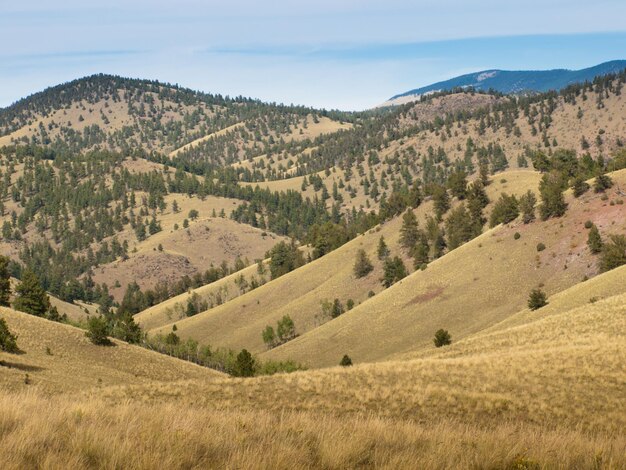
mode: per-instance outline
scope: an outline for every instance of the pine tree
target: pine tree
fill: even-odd
[[[0,318],[0,350],[5,352],[14,354],[19,352],[19,349],[17,345],[17,337],[11,333],[6,322],[3,318]]]
[[[510,196],[503,192],[495,204],[490,217],[490,227],[495,227],[496,225],[509,223],[517,218],[519,214],[519,204],[516,197],[513,195]]]
[[[602,174],[597,176],[594,181],[594,193],[602,193],[613,186],[613,183],[610,177],[607,175]]]
[[[233,374],[238,377],[251,377],[255,374],[256,364],[254,359],[250,352],[243,348],[240,353],[237,355],[234,367]]]
[[[25,270],[22,275],[21,283],[16,287],[16,297],[13,305],[15,309],[24,312],[37,316],[42,317],[46,316],[51,309],[51,307],[48,296],[42,287],[38,278],[35,273],[29,270]]]
[[[9,259],[4,256],[0,256],[0,306],[4,306],[6,307],[10,306],[10,297],[11,293],[10,278],[9,267],[8,269]]]
[[[540,213],[543,220],[546,220],[551,217],[559,217],[565,214],[567,207],[563,194],[563,184],[561,176],[555,173],[544,174],[540,183],[540,194],[542,202],[540,208]]]
[[[609,241],[604,244],[600,261],[600,268],[602,272],[605,272],[626,264],[626,236],[622,235],[611,235]]]
[[[601,252],[603,247],[603,242],[597,226],[593,224],[590,229],[588,236],[587,244],[592,254],[596,254]]]
[[[351,359],[348,355],[344,355],[341,360],[339,364],[341,366],[345,367],[352,366],[353,364]]]
[[[571,186],[573,191],[573,195],[577,198],[581,196],[588,191],[590,187],[588,183],[584,179],[583,177],[579,175],[573,181]]]
[[[446,190],[443,186],[436,186],[433,191],[434,208],[437,219],[441,220],[442,216],[449,210],[450,206],[450,202],[448,194]]]
[[[447,245],[451,251],[452,250],[472,239],[474,233],[471,219],[463,204],[453,210],[446,219],[445,224],[447,239]]]
[[[519,208],[522,214],[522,220],[525,225],[535,220],[535,213],[536,197],[534,193],[529,189],[525,194],[520,197]]]
[[[93,344],[98,345],[110,345],[111,343],[108,337],[108,326],[107,322],[105,318],[101,316],[94,316],[89,319],[88,324],[88,329],[85,334],[90,340]]]
[[[419,238],[419,232],[417,220],[412,209],[408,209],[403,216],[403,222],[400,231],[400,245],[408,252],[412,252]]]
[[[390,252],[390,251],[387,245],[383,236],[381,236],[378,243],[377,253],[378,259],[382,260],[387,258],[389,256]]]
[[[467,174],[463,171],[454,171],[448,178],[447,185],[450,190],[451,194],[461,200],[465,199],[467,192]]]
[[[364,249],[358,249],[357,255],[354,267],[354,273],[356,278],[361,278],[366,276],[373,270],[373,266],[367,254]]]
[[[428,263],[429,259],[429,249],[428,240],[426,234],[422,233],[413,251],[414,265],[415,269],[419,269]]]
[[[450,335],[448,331],[443,329],[439,329],[435,334],[435,336],[433,340],[435,347],[439,348],[443,346],[450,345],[452,341]]]
[[[402,279],[407,276],[407,272],[406,268],[402,259],[396,256],[393,259],[389,258],[386,259],[384,265],[384,273],[382,281],[383,285],[388,288],[396,282]]]
[[[528,302],[528,306],[530,310],[536,310],[548,304],[546,294],[540,289],[534,289],[530,292]]]

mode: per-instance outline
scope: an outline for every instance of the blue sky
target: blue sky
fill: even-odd
[[[228,1],[184,0],[165,2],[158,0],[69,0],[53,2],[37,0],[1,1],[0,6],[0,106],[5,106],[26,95],[61,82],[99,72],[162,80],[209,92],[257,97],[264,100],[350,110],[369,108],[398,93],[465,73],[489,68],[518,69],[581,68],[609,60],[626,58],[626,0],[531,0],[511,2],[504,0],[415,0],[317,0],[313,2],[232,0]]]

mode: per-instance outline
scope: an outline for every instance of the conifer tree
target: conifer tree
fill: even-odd
[[[21,283],[16,287],[16,297],[13,305],[15,309],[36,316],[43,317],[47,315],[51,309],[51,307],[48,296],[42,287],[38,278],[35,273],[30,270],[25,270],[22,275]]]
[[[551,217],[559,217],[565,214],[567,207],[563,194],[563,183],[561,175],[554,173],[546,173],[543,176],[539,186],[542,203],[539,209],[542,219],[546,220]]]
[[[390,251],[387,245],[383,236],[381,236],[378,243],[377,253],[378,259],[382,260],[387,258],[389,256],[390,252]]]
[[[4,306],[6,307],[10,306],[10,297],[11,291],[9,267],[8,269],[9,259],[4,256],[0,256],[0,306]]]
[[[447,245],[450,250],[454,249],[473,238],[473,229],[471,219],[463,204],[451,211],[445,222],[447,241]]]
[[[519,214],[519,203],[514,195],[510,196],[503,192],[495,204],[490,217],[490,227],[494,227],[499,224],[506,224],[516,219]]]
[[[17,345],[17,339],[16,335],[12,334],[4,318],[0,318],[0,350],[9,353],[18,353],[19,349]]]
[[[373,266],[364,249],[358,250],[356,259],[354,267],[354,273],[356,278],[361,278],[366,276],[373,270]]]
[[[546,294],[540,289],[533,289],[529,296],[528,302],[528,306],[530,310],[536,310],[548,304]]]
[[[255,372],[256,364],[254,359],[251,353],[245,349],[242,349],[240,353],[237,355],[234,367],[233,375],[240,377],[252,377]]]
[[[400,231],[400,245],[408,252],[412,252],[419,238],[419,232],[417,220],[412,209],[408,209],[403,216],[403,222]]]
[[[587,244],[592,254],[596,254],[602,252],[603,242],[601,236],[597,227],[594,223],[590,229],[588,236]]]
[[[622,235],[611,235],[609,241],[604,244],[600,261],[600,268],[602,272],[605,272],[626,264],[626,236]]]
[[[536,197],[534,193],[529,189],[525,194],[520,197],[519,208],[522,214],[522,221],[527,224],[535,220],[535,213]]]
[[[339,365],[344,367],[348,367],[353,365],[351,358],[347,355],[344,355],[341,360]]]
[[[386,259],[384,265],[384,273],[383,277],[382,282],[385,287],[390,287],[391,285],[407,276],[407,272],[406,268],[402,259],[397,256],[396,255],[393,259],[389,258]]]
[[[443,346],[450,345],[452,341],[451,336],[448,331],[443,329],[439,329],[435,334],[435,336],[433,340],[435,347],[439,348]]]

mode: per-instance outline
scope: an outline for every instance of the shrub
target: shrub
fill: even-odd
[[[353,364],[351,359],[348,355],[344,355],[341,360],[339,365],[345,367],[352,366]]]
[[[450,345],[452,341],[451,336],[448,331],[443,329],[439,329],[435,334],[435,336],[433,340],[435,347],[439,348],[443,346]]]
[[[521,238],[521,234],[519,232],[515,232],[514,237],[515,240],[517,240]]]
[[[545,250],[546,248],[545,244],[541,242],[539,243],[538,243],[536,248],[538,252],[541,252]]]
[[[17,345],[17,336],[11,333],[6,322],[3,318],[0,318],[0,350],[9,353],[18,353],[19,349]]]
[[[96,345],[110,345],[111,343],[108,337],[108,325],[105,318],[100,316],[101,317],[91,317],[88,322],[88,329],[85,335],[89,338],[92,343]]]
[[[543,307],[543,306],[547,305],[547,298],[545,293],[540,289],[533,289],[530,293],[528,301],[528,306],[530,310],[536,310]]]
[[[588,229],[589,229],[593,226],[594,226],[593,222],[591,220],[587,220],[584,225],[585,228]]]

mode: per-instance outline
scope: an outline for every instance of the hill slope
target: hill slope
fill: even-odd
[[[114,345],[107,347],[93,345],[85,335],[85,331],[74,327],[50,321],[6,308],[0,308],[0,318],[5,319],[11,332],[17,335],[17,343],[23,353],[16,355],[0,352],[0,386],[5,392],[11,390],[19,391],[32,388],[47,393],[68,393],[117,385],[144,384],[190,379],[203,379],[219,377],[220,373],[135,346],[114,340]],[[28,375],[28,385],[24,382]]]

